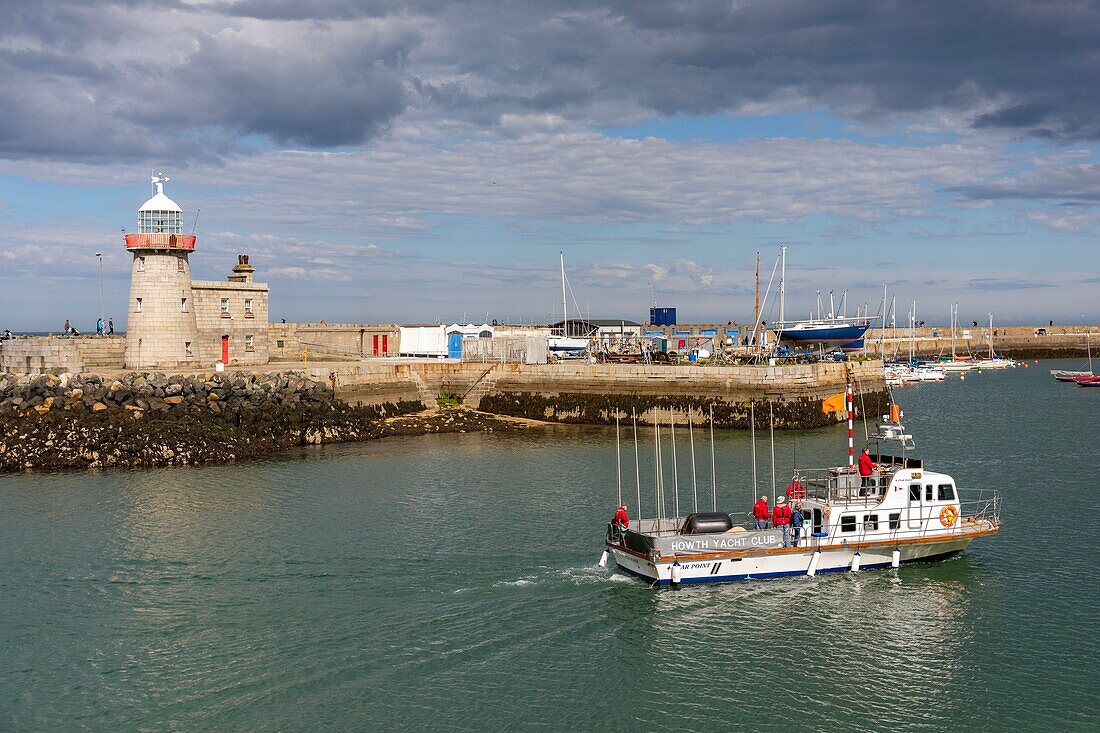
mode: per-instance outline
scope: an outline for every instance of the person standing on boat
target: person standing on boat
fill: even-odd
[[[775,506],[772,513],[772,517],[774,526],[782,531],[783,539],[782,547],[791,547],[791,532],[792,512],[790,507],[787,503],[786,497],[782,495],[777,498]]]
[[[616,510],[613,519],[613,524],[620,537],[624,535],[628,528],[629,524],[629,518],[626,504],[619,506]]]
[[[872,460],[868,452],[866,445],[862,450],[858,462],[858,468],[861,479],[861,484],[864,488],[871,484],[870,478],[878,466]]]
[[[803,486],[800,482],[796,473],[792,478],[792,480],[786,490],[786,496],[790,499],[801,499],[805,498],[805,490]]]
[[[761,497],[754,505],[753,510],[753,515],[756,521],[756,530],[764,530],[768,528],[768,523],[771,513],[769,509],[766,495]]]
[[[800,543],[800,535],[805,519],[803,512],[803,504],[800,502],[794,506],[791,515],[791,527],[792,545],[797,548]]]

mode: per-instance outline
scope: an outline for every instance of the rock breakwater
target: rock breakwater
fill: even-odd
[[[402,402],[354,408],[336,399],[330,386],[295,373],[221,373],[193,376],[134,373],[108,380],[95,375],[0,375],[0,472],[37,468],[126,467],[200,464],[255,458],[295,446],[373,439],[389,435],[508,429],[511,423],[467,411],[413,415],[425,407],[419,402]]]

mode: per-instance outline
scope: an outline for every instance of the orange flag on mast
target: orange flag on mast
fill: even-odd
[[[845,402],[846,394],[842,392],[835,395],[828,397],[822,401],[822,412],[825,413],[845,411],[846,407]]]

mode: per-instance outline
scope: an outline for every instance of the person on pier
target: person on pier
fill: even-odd
[[[771,515],[766,496],[761,496],[759,500],[754,504],[753,513],[757,530],[764,530],[768,528],[769,519]]]

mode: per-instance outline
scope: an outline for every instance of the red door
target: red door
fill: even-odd
[[[228,365],[229,363],[229,335],[223,335],[221,339],[221,348],[222,356],[221,360],[223,364]]]
[[[373,355],[378,357],[379,353],[379,337],[376,333],[373,337]]]
[[[381,336],[382,340],[382,355],[388,355],[388,334],[384,334]]]

